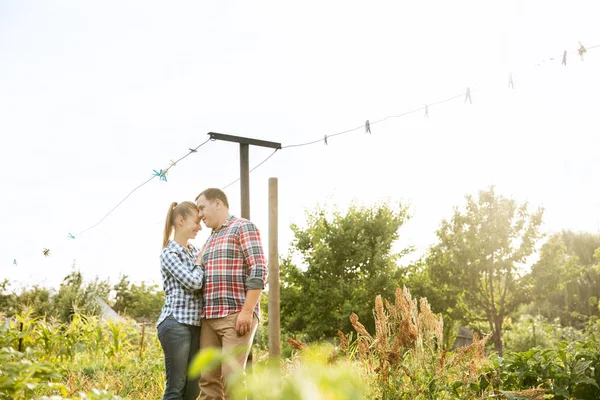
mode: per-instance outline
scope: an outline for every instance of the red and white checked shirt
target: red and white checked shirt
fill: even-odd
[[[202,263],[205,274],[205,281],[203,293],[204,305],[202,313],[202,318],[219,318],[227,316],[242,310],[246,297],[246,290],[263,289],[266,282],[267,268],[259,231],[253,223],[245,219],[230,216],[220,228],[213,230],[202,250]],[[260,317],[259,303],[253,310]]]

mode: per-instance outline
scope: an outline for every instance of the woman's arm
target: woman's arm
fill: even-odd
[[[161,253],[161,266],[181,284],[185,288],[189,290],[194,290],[201,289],[203,284],[204,272],[202,268],[198,265],[192,265],[190,260],[189,265],[185,265],[184,263],[177,253],[173,251],[169,251]]]

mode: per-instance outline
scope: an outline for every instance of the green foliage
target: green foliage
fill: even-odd
[[[546,350],[538,348],[522,353],[508,352],[504,359],[493,356],[491,364],[484,352],[485,338],[468,347],[447,351],[442,347],[441,320],[433,314],[426,300],[412,299],[408,290],[399,290],[393,302],[384,302],[380,297],[375,302],[375,334],[359,334],[367,331],[354,320],[358,335],[340,336],[340,347],[310,345],[281,362],[281,369],[265,361],[265,354],[257,353],[252,374],[248,374],[246,387],[238,385],[236,395],[264,399],[453,399],[475,399],[490,398],[525,399],[528,387],[537,393],[544,390],[557,398],[599,398],[598,384],[600,320],[590,322],[586,330],[587,341],[562,342]],[[77,399],[116,400],[122,398],[159,398],[164,388],[163,354],[154,329],[143,329],[131,323],[106,323],[93,316],[74,314],[68,324],[36,317],[30,311],[15,315],[6,327],[0,320],[0,399],[39,398],[48,400]],[[212,368],[235,357],[235,353],[224,354],[211,349],[197,358],[192,373]],[[539,320],[538,328],[549,325],[545,320]],[[515,331],[526,331],[524,326],[511,327]],[[238,368],[236,380],[242,376]]]
[[[259,300],[260,304],[260,309],[261,313],[258,326],[256,333],[254,337],[254,342],[258,349],[263,350],[268,350],[268,291],[263,291]]]
[[[133,318],[140,322],[145,321],[154,321],[158,319],[162,307],[165,302],[165,293],[155,284],[148,285],[144,282],[138,285],[130,283],[126,275],[121,277],[120,282],[114,286],[115,294],[115,301],[112,307],[115,311]]]
[[[36,317],[54,317],[63,322],[69,322],[73,315],[80,314],[88,316],[99,315],[101,311],[100,301],[108,302],[109,292],[113,291],[115,299],[112,308],[121,314],[133,318],[139,322],[155,321],[159,316],[165,300],[164,292],[155,284],[148,285],[144,282],[133,284],[125,276],[113,287],[106,281],[102,281],[97,278],[90,282],[84,282],[82,274],[75,270],[64,278],[57,293],[52,296],[49,289],[37,286],[22,289],[18,291],[10,288],[10,283],[6,280],[0,283],[0,308],[6,316],[12,316],[26,310]]]
[[[560,318],[562,324],[576,327],[582,329],[591,317],[600,317],[600,310],[598,306],[598,300],[600,296],[600,262],[595,256],[600,248],[600,236],[586,233],[575,233],[566,231],[559,234],[553,235],[542,247],[540,251],[540,259],[533,266],[529,277],[534,295],[534,305],[537,312],[551,319]]]
[[[451,220],[444,220],[437,232],[439,243],[431,248],[427,261],[433,282],[444,289],[445,293],[459,297],[464,303],[468,318],[473,320],[482,319],[486,320],[492,333],[496,350],[502,355],[502,325],[505,317],[517,309],[519,305],[527,300],[525,288],[520,279],[517,268],[534,250],[534,245],[540,236],[539,227],[542,221],[542,208],[530,214],[526,203],[519,205],[515,201],[496,194],[493,186],[489,190],[480,192],[477,199],[466,195],[467,204],[463,212],[457,208]]]
[[[10,283],[8,279],[4,279],[0,284],[0,310],[5,314],[12,315],[16,312],[17,304],[16,294],[13,292],[9,292]]]
[[[74,314],[81,313],[87,315],[98,315],[101,309],[97,299],[106,301],[110,290],[110,286],[107,281],[102,281],[97,278],[93,281],[85,283],[80,272],[75,270],[64,278],[57,293],[52,296],[49,289],[37,286],[29,288],[24,288],[19,291],[10,288],[10,283],[6,280],[0,284],[0,306],[5,316],[12,316],[25,311],[35,317],[54,317],[63,322],[68,322]]]
[[[163,354],[154,329],[143,329],[131,323],[105,323],[92,316],[73,314],[70,322],[66,323],[35,317],[30,312],[15,315],[6,326],[0,319],[0,398],[35,398],[64,399],[119,399],[121,395],[126,398],[159,398],[164,388]],[[108,387],[115,395],[95,389]],[[17,351],[20,346],[24,351]]]
[[[110,290],[110,286],[107,281],[101,281],[97,278],[93,281],[86,284],[80,271],[74,271],[66,277],[65,277],[58,292],[52,299],[53,305],[53,314],[59,318],[62,322],[68,322],[74,314],[78,313],[88,315],[98,315],[100,312],[100,306],[97,300],[98,298],[106,301]]]
[[[66,395],[66,390],[64,386],[56,382],[60,377],[54,366],[50,363],[46,361],[37,361],[37,356],[33,350],[28,348],[25,352],[19,352],[10,347],[2,347],[0,350],[0,399],[7,399],[16,400],[33,398],[34,392],[45,389],[51,391],[58,391]]]
[[[251,374],[244,375],[234,360],[234,353],[223,353],[213,348],[204,350],[196,357],[190,369],[190,375],[194,376],[211,370],[227,362],[235,372],[231,382],[234,388],[233,399],[244,399],[248,398],[266,400],[314,400],[324,399],[333,400],[359,400],[367,398],[363,378],[358,372],[361,365],[337,358],[337,351],[330,346],[313,346],[283,363],[283,373],[278,363],[263,362],[254,367]],[[240,383],[245,378],[245,384]]]
[[[597,372],[600,368],[600,354],[598,344],[593,341],[561,342],[557,349],[545,349],[536,348],[522,353],[507,352],[505,358],[492,356],[492,365],[489,376],[494,376],[493,385],[504,390],[522,390],[528,388],[543,388],[556,399],[595,399],[600,398],[600,377]]]
[[[0,285],[0,309],[7,315],[11,316],[20,312],[26,308],[31,310],[33,314],[37,316],[48,315],[52,314],[52,304],[50,300],[50,293],[48,289],[36,285],[30,288],[24,288],[18,293],[14,290],[10,290],[10,281],[4,280]]]
[[[294,252],[302,258],[303,268],[297,267],[290,257],[281,261],[281,313],[283,330],[291,334],[303,334],[307,340],[318,340],[334,336],[338,328],[349,329],[348,315],[353,312],[357,313],[369,327],[373,327],[372,311],[376,294],[393,295],[394,288],[398,285],[402,277],[402,270],[397,267],[396,262],[408,249],[398,254],[392,253],[392,246],[398,238],[398,231],[408,218],[407,209],[401,206],[393,207],[387,204],[382,204],[372,208],[352,206],[344,216],[338,211],[329,216],[322,208],[306,214],[306,227],[291,225],[295,238],[293,244]]]
[[[504,342],[506,349],[515,352],[522,352],[527,351],[535,347],[546,349],[556,347],[562,341],[570,341],[583,339],[583,332],[577,330],[571,327],[562,327],[559,320],[549,321],[541,315],[533,316],[524,314],[520,316],[518,322],[514,323],[510,322],[505,325]]]

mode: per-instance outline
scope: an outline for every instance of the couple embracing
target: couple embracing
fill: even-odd
[[[230,215],[227,197],[221,189],[210,188],[199,194],[195,203],[189,201],[171,204],[166,218],[162,252],[160,257],[161,271],[166,299],[157,324],[158,336],[165,355],[166,387],[163,400],[172,399],[192,400],[200,396],[200,400],[225,399],[230,398],[228,380],[233,371],[225,364],[209,373],[202,373],[199,379],[188,379],[187,372],[190,363],[199,350],[214,347],[220,349],[241,348],[236,360],[243,369],[258,325],[259,300],[266,281],[267,269],[259,232],[253,222]],[[194,238],[201,229],[201,221],[213,231],[200,251],[187,241]]]

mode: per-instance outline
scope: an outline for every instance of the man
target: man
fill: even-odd
[[[205,272],[204,299],[204,307],[202,313],[202,328],[200,338],[200,349],[214,347],[224,349],[241,348],[240,353],[236,353],[237,361],[243,370],[258,325],[259,307],[259,300],[266,281],[267,269],[259,232],[254,224],[248,220],[230,215],[228,201],[224,192],[219,189],[213,188],[204,191],[197,196],[196,201],[200,218],[213,231],[202,249],[202,263]],[[201,400],[231,398],[228,381],[233,371],[225,363],[221,369],[216,369],[210,373],[203,373],[200,378]]]

